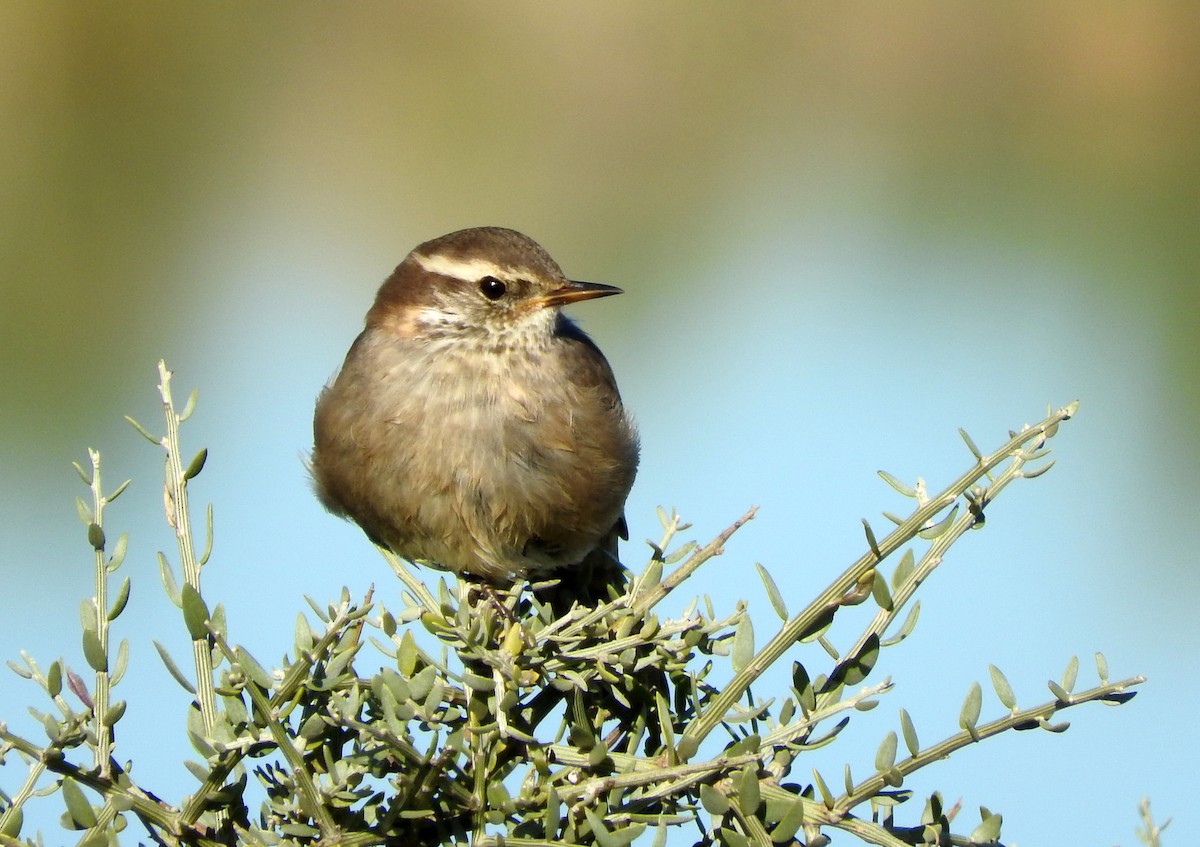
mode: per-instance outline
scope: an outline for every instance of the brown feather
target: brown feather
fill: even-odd
[[[522,234],[496,227],[456,232],[417,247],[380,288],[363,331],[351,347],[339,375],[319,396],[314,421],[313,473],[318,496],[330,511],[356,521],[373,541],[405,557],[496,583],[563,570],[564,583],[585,571],[613,571],[617,537],[627,535],[622,510],[639,463],[636,431],[622,404],[612,370],[598,347],[553,305],[563,298],[582,299],[618,292],[610,287],[570,282],[544,250]],[[503,284],[500,298],[487,297],[480,282],[486,277]]]

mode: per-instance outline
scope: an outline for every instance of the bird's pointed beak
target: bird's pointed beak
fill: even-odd
[[[537,305],[546,307],[561,306],[579,301],[615,295],[623,293],[622,289],[615,286],[598,283],[568,280],[561,286],[536,300]]]

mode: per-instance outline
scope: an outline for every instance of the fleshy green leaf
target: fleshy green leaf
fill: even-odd
[[[647,590],[656,586],[661,582],[664,562],[660,555],[653,558],[641,575],[638,584],[640,590]]]
[[[172,569],[166,557],[162,552],[158,552],[157,556],[160,568],[160,576],[166,593],[171,602],[179,608],[182,604],[179,588]]]
[[[919,617],[921,607],[921,603],[918,599],[914,603],[900,628],[895,635],[881,641],[881,646],[893,646],[906,638],[914,629]]]
[[[127,479],[118,486],[104,498],[106,502],[111,504],[113,502],[125,491],[132,481]]]
[[[61,786],[62,796],[72,823],[77,829],[86,829],[95,826],[97,822],[94,811],[82,790],[74,780],[69,778],[63,778]]]
[[[843,682],[847,685],[855,685],[864,680],[874,668],[879,656],[880,644],[878,636],[873,632],[866,640],[861,651],[847,663],[843,676]]]
[[[828,787],[820,773],[814,767],[813,771],[814,783],[820,793],[823,803],[827,808],[832,809],[834,805],[834,796]]]
[[[129,599],[131,583],[130,578],[126,575],[118,589],[117,595],[108,613],[107,618],[110,622],[118,618],[125,608]]]
[[[893,601],[887,585],[887,581],[882,576],[876,572],[876,577],[872,583],[872,595],[879,607],[885,611],[892,611],[893,607]]]
[[[218,602],[211,612],[208,624],[220,637],[227,638],[227,624],[225,610],[223,603]]]
[[[246,650],[241,646],[237,646],[234,651],[236,662],[254,683],[264,690],[270,690],[276,683],[274,677]]]
[[[727,827],[718,827],[718,842],[725,847],[750,847],[750,841],[744,834],[734,829]]]
[[[125,700],[117,700],[111,704],[108,710],[103,717],[103,722],[110,726],[114,725],[122,718],[125,713],[127,704]]]
[[[104,549],[106,541],[105,533],[99,525],[93,522],[88,525],[87,533],[88,541],[94,550],[101,551]]]
[[[118,648],[116,661],[114,666],[110,673],[110,684],[114,686],[119,683],[125,672],[128,666],[130,641],[126,638],[121,640]]]
[[[561,822],[562,802],[561,796],[554,786],[550,786],[548,791],[546,803],[546,810],[544,818],[544,827],[546,832],[552,834],[557,833],[559,827]],[[660,827],[661,830],[665,830],[665,827]]]
[[[1057,460],[1051,459],[1042,465],[1031,469],[1021,468],[1021,476],[1026,479],[1034,479],[1041,476],[1053,467]]]
[[[189,694],[195,695],[196,691],[191,682],[185,677],[171,657],[165,646],[155,639],[153,643],[160,657],[169,673],[182,688]]]
[[[688,541],[675,550],[668,554],[662,559],[661,564],[675,564],[691,553],[697,546],[694,541]]]
[[[793,662],[792,675],[792,683],[799,703],[806,713],[812,711],[815,707],[815,691],[805,666],[798,662]]]
[[[585,816],[591,826],[598,847],[627,847],[646,830],[646,823],[637,823],[617,829],[610,830],[604,826],[603,820],[591,807],[585,809]]]
[[[676,746],[676,756],[680,761],[685,762],[689,760],[698,750],[698,743],[694,737],[686,736],[681,738]]]
[[[131,424],[137,431],[153,444],[161,446],[162,442],[161,438],[152,434],[133,418],[126,414],[125,420]]]
[[[920,748],[917,734],[909,713],[901,707],[900,714],[901,731],[908,751],[910,755],[915,757],[919,752]]]
[[[898,588],[909,579],[914,569],[915,563],[915,557],[911,548],[904,551],[892,577],[892,586],[893,590]]]
[[[972,832],[970,836],[970,842],[984,844],[998,841],[1001,834],[1002,815],[988,813],[983,815],[983,821]]]
[[[766,569],[761,564],[756,562],[756,567],[764,585],[773,608],[781,620],[787,621],[790,616],[785,603],[774,580]]]
[[[194,641],[201,640],[207,638],[209,633],[206,625],[210,618],[209,610],[203,599],[195,588],[188,583],[182,587],[180,595],[184,621],[190,637]]]
[[[23,823],[23,811],[20,807],[15,809],[8,811],[7,818],[0,830],[0,834],[9,838],[18,839]]]
[[[760,785],[756,766],[748,765],[743,770],[739,785],[738,797],[739,807],[743,813],[749,816],[756,815],[762,801]]]
[[[967,731],[974,737],[977,723],[981,712],[982,702],[982,688],[978,682],[973,682],[965,699],[960,713],[959,726]]]
[[[435,679],[436,669],[432,666],[428,666],[418,673],[412,676],[409,681],[411,696],[414,701],[423,701],[428,695],[433,686]]]
[[[185,481],[195,478],[202,470],[206,462],[207,456],[207,448],[202,448],[194,457],[184,472],[183,477]]]
[[[411,676],[417,666],[418,649],[411,630],[406,629],[401,638],[399,647],[397,651],[397,666],[401,673],[407,676]]]
[[[733,641],[731,659],[734,672],[741,672],[753,659],[755,652],[753,625],[750,616],[747,614],[742,616],[738,624]]]
[[[1072,656],[1064,672],[1061,685],[1064,690],[1069,693],[1074,689],[1077,679],[1079,664],[1078,657]]]
[[[128,544],[128,533],[121,533],[119,536],[112,553],[107,564],[107,568],[110,573],[116,571],[123,562],[127,552]]]
[[[804,799],[797,795],[789,805],[786,812],[781,816],[776,826],[771,830],[770,835],[772,842],[776,844],[785,844],[791,841],[803,822],[804,818]]]
[[[898,742],[897,734],[891,730],[885,737],[877,751],[875,762],[876,771],[885,772],[889,770],[894,766],[896,758]]]
[[[989,670],[993,686],[999,699],[1004,706],[1010,710],[1016,710],[1016,700],[1015,695],[1008,681],[1002,671],[994,665],[989,664]]]
[[[198,559],[198,564],[202,567],[208,562],[212,552],[214,536],[214,519],[213,504],[209,503],[206,509],[205,538],[205,543],[204,548]]]
[[[925,540],[933,540],[941,536],[951,527],[958,512],[959,507],[956,503],[945,518],[922,529],[918,533],[919,537]]]
[[[81,601],[80,608],[80,621],[82,629],[95,631],[99,628],[96,613],[96,609],[93,598],[86,598]]]
[[[1057,683],[1052,680],[1047,682],[1048,687],[1057,700],[1061,702],[1069,702],[1070,698],[1070,694],[1062,687]]]
[[[880,550],[874,533],[868,521],[864,518],[862,521],[865,535],[870,549],[877,558],[882,558],[882,554]]]
[[[959,427],[959,432],[970,451],[977,461],[982,461],[982,453],[965,430],[965,429]]]
[[[712,786],[707,784],[701,784],[699,794],[701,803],[706,811],[710,814],[716,816],[725,814],[730,809],[730,801],[724,794]]]
[[[193,388],[188,397],[185,403],[183,410],[179,413],[178,417],[181,422],[187,420],[191,416],[195,409],[198,396],[198,388]]]
[[[880,477],[898,492],[904,496],[911,498],[916,498],[916,490],[903,482],[891,474],[883,470],[879,470],[878,473]]]
[[[108,658],[101,645],[97,632],[91,628],[83,631],[82,641],[84,657],[92,669],[102,673],[108,671]]]

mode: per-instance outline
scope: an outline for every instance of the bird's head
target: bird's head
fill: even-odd
[[[560,322],[559,308],[570,303],[621,293],[621,289],[606,284],[568,280],[559,266],[539,244],[517,231],[496,227],[482,227],[457,231],[426,242],[415,248],[382,286],[367,317],[367,325],[404,337],[433,343],[469,342],[484,345],[543,344],[553,337]]]

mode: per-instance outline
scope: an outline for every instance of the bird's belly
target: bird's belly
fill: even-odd
[[[465,379],[462,370],[441,362],[409,383],[403,400],[386,415],[387,472],[374,475],[394,500],[387,543],[401,555],[435,561],[455,570],[466,570],[488,578],[518,575],[579,562],[618,521],[629,485],[616,477],[623,456],[609,455],[600,445],[620,440],[597,430],[624,418],[589,402],[588,396],[549,396],[538,386],[548,375],[525,372],[524,368],[484,368]]]

